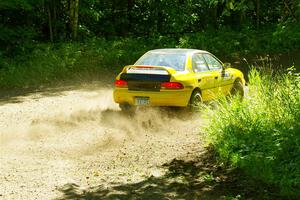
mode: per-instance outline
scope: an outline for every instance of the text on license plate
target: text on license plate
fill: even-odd
[[[149,97],[135,97],[135,105],[148,105],[150,101],[149,102]]]

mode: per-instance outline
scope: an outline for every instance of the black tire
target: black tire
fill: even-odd
[[[203,103],[202,98],[200,91],[196,90],[192,93],[192,94],[190,98],[189,104],[188,106],[191,111],[199,111]]]
[[[239,80],[235,80],[235,81],[232,88],[230,93],[232,97],[233,96],[237,96],[241,98],[242,100],[244,96],[244,87],[241,81]]]
[[[119,106],[122,112],[127,113],[134,113],[136,109],[136,107],[125,103],[121,103],[123,104],[119,104]]]

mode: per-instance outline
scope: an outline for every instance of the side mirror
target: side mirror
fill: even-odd
[[[231,67],[231,63],[223,63],[223,68],[226,69]]]

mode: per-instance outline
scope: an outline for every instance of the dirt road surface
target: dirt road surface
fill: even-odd
[[[118,199],[123,196],[108,196],[109,188],[116,184],[121,185],[141,183],[146,180],[162,177],[167,173],[163,165],[177,159],[188,159],[190,155],[196,154],[201,151],[203,142],[201,138],[201,128],[206,122],[197,115],[154,109],[139,109],[135,115],[129,115],[122,113],[112,99],[112,89],[102,88],[97,84],[67,89],[49,90],[17,96],[0,101],[0,199],[92,199],[96,197],[105,196],[109,199]],[[100,192],[92,198],[83,194],[90,188],[95,188],[101,185],[101,191],[106,191],[105,195]],[[168,197],[172,199],[171,190]],[[74,195],[68,195],[68,191]]]

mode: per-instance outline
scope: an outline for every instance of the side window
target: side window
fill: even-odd
[[[217,70],[221,70],[222,68],[222,66],[220,62],[212,56],[208,54],[204,54],[203,56],[204,56],[206,62],[207,62],[209,69],[210,70],[212,71]]]
[[[202,55],[200,54],[194,54],[192,58],[192,65],[193,71],[197,73],[198,72],[204,72],[209,70],[205,61]]]

